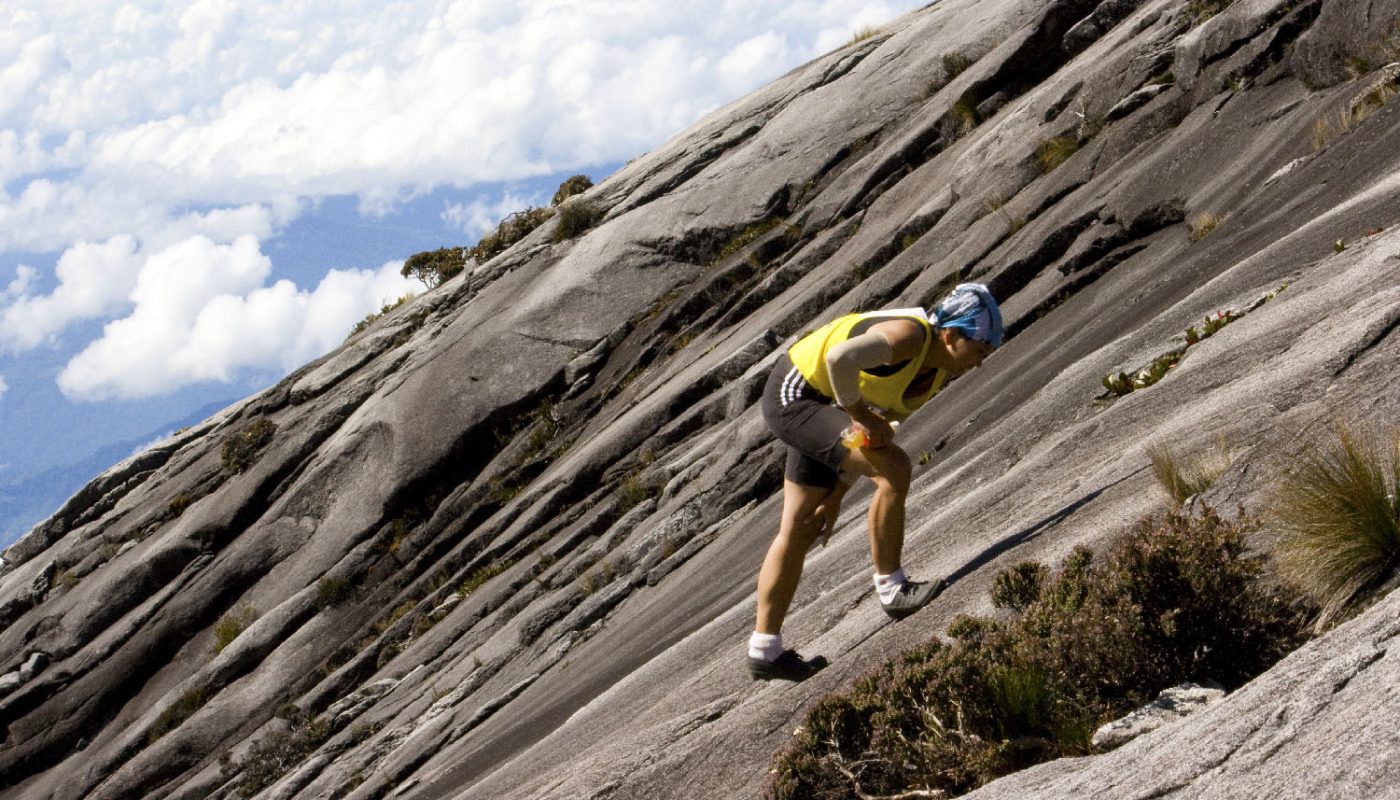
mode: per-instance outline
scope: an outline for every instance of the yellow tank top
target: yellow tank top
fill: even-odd
[[[946,379],[946,371],[940,369],[928,391],[917,397],[907,398],[904,394],[917,376],[933,337],[934,329],[923,309],[914,308],[850,314],[840,317],[797,341],[788,351],[789,356],[808,383],[829,397],[834,396],[826,363],[826,354],[830,347],[847,339],[858,324],[871,319],[908,319],[919,324],[925,331],[923,347],[917,357],[907,362],[902,369],[892,375],[880,376],[863,371],[858,375],[861,398],[873,406],[902,417],[906,416],[924,404],[940,390]]]

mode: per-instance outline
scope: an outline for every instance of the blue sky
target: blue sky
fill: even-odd
[[[100,471],[90,460],[117,445],[136,449],[198,415],[259,390],[341,342],[353,324],[388,300],[423,288],[397,274],[403,258],[424,249],[472,243],[512,210],[546,203],[564,177],[581,172],[598,180],[723,104],[923,3],[916,0],[528,0],[507,4],[488,0],[345,0],[332,4],[209,0],[8,0],[0,9],[0,494],[49,469],[68,468],[59,500]],[[0,545],[22,533],[0,507]]]

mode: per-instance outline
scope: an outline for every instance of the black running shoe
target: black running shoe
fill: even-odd
[[[755,680],[786,680],[799,682],[815,674],[829,664],[823,656],[816,656],[810,659],[804,659],[795,651],[790,649],[784,651],[778,658],[771,662],[764,659],[748,656],[748,668],[751,675]]]
[[[886,614],[895,619],[902,619],[915,613],[937,597],[946,587],[946,580],[926,582],[905,581],[891,601],[880,603]]]

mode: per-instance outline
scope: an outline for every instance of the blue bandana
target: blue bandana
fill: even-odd
[[[998,305],[984,284],[966,283],[957,286],[933,311],[938,328],[955,327],[970,339],[990,344],[993,348],[1001,346],[1003,335],[1003,324]]]

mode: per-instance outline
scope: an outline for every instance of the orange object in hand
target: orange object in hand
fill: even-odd
[[[841,441],[843,445],[849,449],[860,449],[866,447],[869,443],[869,437],[866,430],[855,425],[851,425],[841,432]]]

